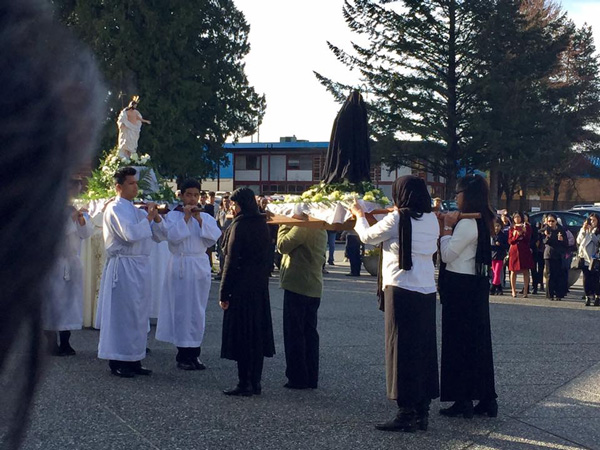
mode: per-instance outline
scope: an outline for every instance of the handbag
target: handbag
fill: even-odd
[[[596,258],[594,258],[590,267],[590,271],[595,272],[600,272],[600,259]]]

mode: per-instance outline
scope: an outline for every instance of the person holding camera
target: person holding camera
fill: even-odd
[[[550,212],[546,218],[546,226],[541,230],[544,236],[544,257],[545,263],[544,276],[546,280],[546,297],[552,300],[560,301],[566,295],[567,287],[567,281],[566,274],[562,266],[562,261],[568,245],[568,239],[564,230],[558,225],[557,216]]]
[[[531,226],[523,221],[523,214],[516,212],[512,216],[513,220],[513,224],[510,228],[508,234],[508,242],[510,246],[509,251],[509,266],[512,297],[516,299],[516,282],[517,274],[522,273],[524,282],[523,295],[524,299],[528,297],[529,279],[529,270],[533,269],[534,263],[530,247],[530,241],[532,233]]]
[[[578,268],[581,268],[583,273],[583,282],[586,301],[585,306],[591,306],[592,298],[594,301],[594,306],[600,306],[600,265],[600,261],[594,258],[598,253],[600,242],[600,238],[599,217],[596,213],[592,213],[585,222],[580,231],[577,237],[578,250],[577,255],[579,259]],[[593,264],[595,260],[598,267]]]

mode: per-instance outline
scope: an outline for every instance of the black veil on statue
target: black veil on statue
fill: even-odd
[[[370,151],[367,112],[366,105],[360,93],[356,90],[349,95],[338,113],[334,122],[327,152],[325,165],[322,179],[326,183],[334,183],[343,182],[345,179],[352,183],[358,183],[364,181],[370,181]]]

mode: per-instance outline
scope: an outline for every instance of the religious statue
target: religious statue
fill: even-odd
[[[134,96],[128,106],[120,112],[117,122],[119,131],[118,142],[119,157],[124,158],[131,158],[131,156],[137,152],[138,141],[142,125],[142,123],[150,124],[150,120],[145,120],[137,109],[139,101],[139,96]]]

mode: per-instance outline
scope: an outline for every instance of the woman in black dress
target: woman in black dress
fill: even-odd
[[[236,387],[224,391],[225,395],[248,396],[261,394],[261,379],[264,357],[272,357],[275,353],[268,284],[271,260],[269,255],[270,237],[265,215],[260,214],[252,189],[239,188],[230,196],[236,214],[224,237],[223,246],[225,261],[219,295],[220,306],[224,310],[221,357],[237,361],[239,382]]]
[[[480,175],[468,175],[458,181],[456,195],[459,211],[465,213],[481,213],[481,219],[465,219],[458,221],[459,212],[452,212],[445,215],[440,246],[441,259],[446,265],[440,275],[439,286],[442,309],[441,401],[453,401],[454,405],[440,410],[440,414],[452,417],[461,415],[466,418],[472,418],[474,414],[485,414],[495,418],[498,408],[496,397],[489,311],[489,278],[491,263],[490,233],[493,226],[494,214],[489,205],[487,183]],[[474,409],[472,400],[480,400]]]

